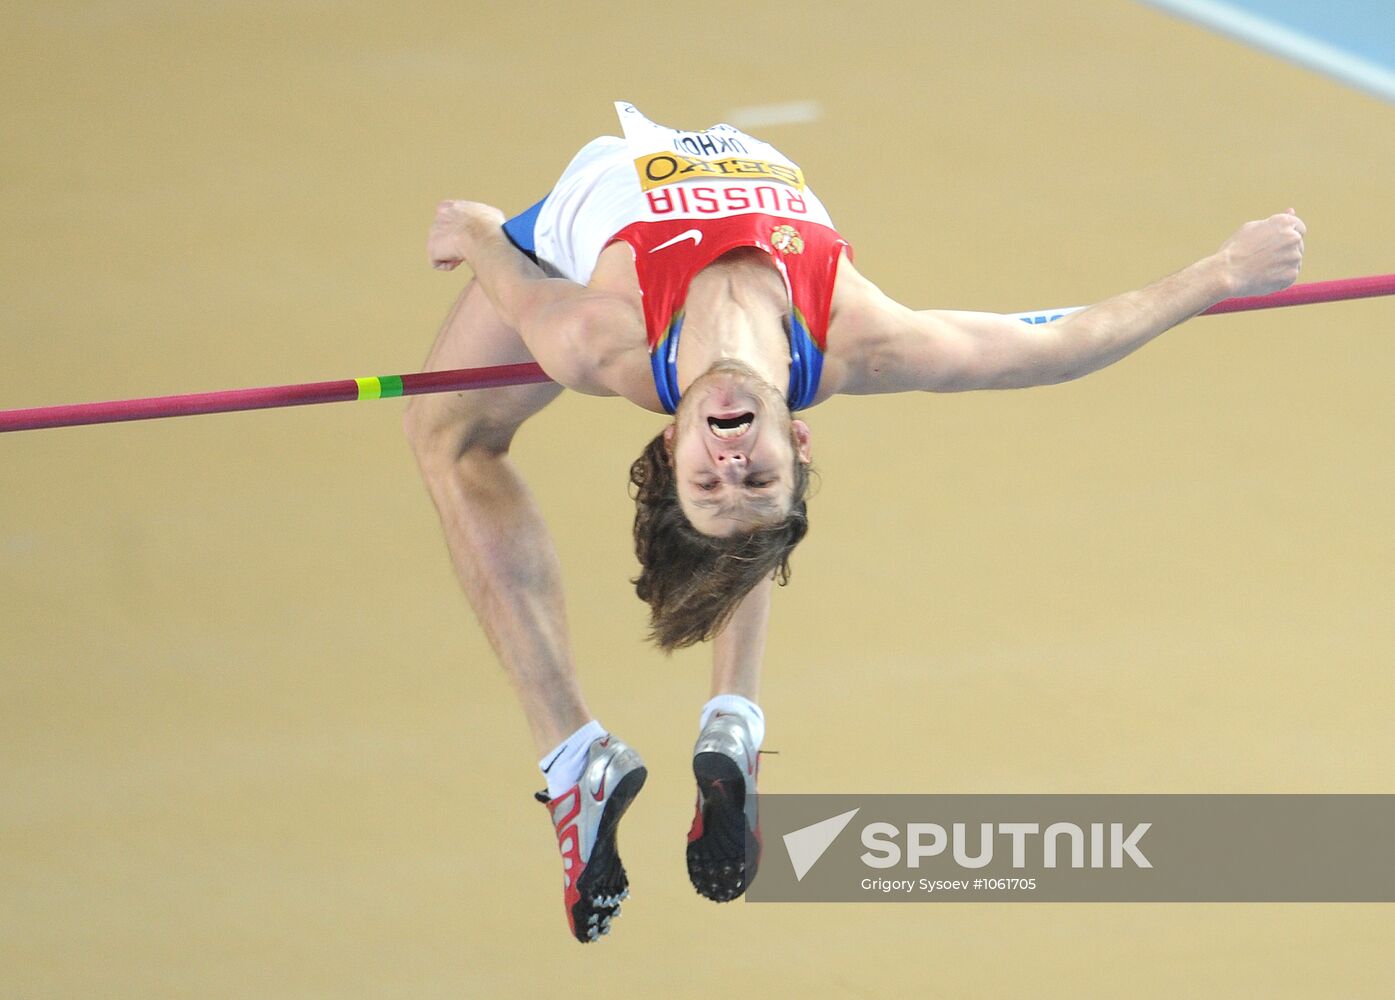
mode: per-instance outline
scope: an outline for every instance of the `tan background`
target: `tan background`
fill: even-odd
[[[559,538],[579,659],[594,709],[648,758],[652,777],[621,835],[636,890],[611,940],[584,950],[565,938],[556,857],[522,720],[456,587],[391,401],[29,433],[0,439],[0,997],[301,997],[877,995],[1390,996],[1391,906],[722,906],[696,897],[681,861],[692,796],[686,760],[706,685],[704,651],[664,659],[642,644],[643,608],[632,596],[624,469],[659,421],[616,401],[564,398],[525,432],[517,450]],[[253,3],[178,5],[150,1],[12,6],[0,44],[0,365],[7,407],[412,371],[461,281],[426,267],[423,234],[435,199],[456,195],[519,209],[541,195],[582,141],[615,128],[609,101],[628,98],[659,122],[700,127],[739,105],[812,98],[825,107],[821,122],[759,130],[802,164],[875,280],[913,305],[1012,310],[1081,303],[1142,283],[1208,252],[1241,221],[1297,205],[1310,225],[1307,280],[1394,270],[1389,199],[1395,108],[1131,3],[764,5],[557,5]],[[1019,393],[836,401],[811,414],[823,482],[792,586],[778,598],[767,673],[767,791],[1393,792],[1391,329],[1395,306],[1387,300],[1201,320],[1083,383]]]

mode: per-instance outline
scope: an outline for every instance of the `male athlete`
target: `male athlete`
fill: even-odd
[[[719,902],[742,894],[760,861],[755,785],[765,721],[756,699],[773,583],[788,578],[788,555],[807,530],[804,496],[811,451],[811,430],[791,412],[846,394],[1011,388],[1063,382],[1103,368],[1222,299],[1273,292],[1293,283],[1300,267],[1305,226],[1291,211],[1242,226],[1217,252],[1162,280],[1041,326],[986,313],[914,310],[891,300],[853,267],[849,249],[795,164],[767,144],[725,124],[697,132],[660,127],[619,102],[624,138],[598,138],[579,151],[547,198],[512,221],[487,204],[441,202],[427,240],[431,263],[446,272],[466,262],[475,274],[447,318],[427,361],[428,371],[537,361],[555,383],[413,397],[405,426],[442,522],[457,574],[518,695],[541,757],[549,809],[564,862],[564,903],[571,931],[583,943],[607,933],[629,886],[616,847],[616,826],[647,777],[640,756],[597,723],[581,694],[571,657],[556,553],[536,505],[507,455],[519,425],[567,390],[625,398],[646,410],[675,416],[632,466],[639,595],[650,604],[654,638],[664,649],[712,640],[712,697],[701,712],[693,762],[699,798],[686,849],[689,874],[697,891]],[[748,831],[757,855],[746,857]]]

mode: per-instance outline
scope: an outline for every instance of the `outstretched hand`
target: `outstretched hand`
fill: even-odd
[[[1294,282],[1300,270],[1304,248],[1303,239],[1306,225],[1290,210],[1265,219],[1246,223],[1223,244],[1218,254],[1225,266],[1232,285],[1234,297],[1262,295],[1282,290]]]
[[[456,200],[448,200],[439,202],[428,235],[428,255],[434,269],[452,271],[468,258],[471,241],[476,233],[500,227],[506,220],[506,216],[498,209],[482,203]]]

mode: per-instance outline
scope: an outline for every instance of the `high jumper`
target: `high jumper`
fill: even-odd
[[[1168,277],[1039,326],[998,314],[914,309],[891,300],[853,266],[851,251],[797,165],[769,145],[727,124],[697,131],[656,126],[629,103],[616,104],[624,137],[599,137],[578,152],[546,198],[514,219],[483,203],[453,200],[439,203],[427,240],[430,262],[444,272],[466,263],[474,274],[445,321],[427,361],[427,370],[538,363],[554,382],[414,397],[405,416],[406,429],[440,518],[458,577],[522,704],[548,785],[545,794],[564,863],[564,903],[572,935],[584,943],[606,933],[629,887],[616,845],[618,823],[647,777],[640,755],[602,727],[584,700],[572,661],[557,555],[539,510],[508,455],[519,426],[566,390],[617,397],[674,419],[646,445],[629,472],[636,505],[637,592],[650,606],[653,638],[665,650],[710,640],[713,654],[711,700],[702,708],[693,760],[698,802],[685,847],[690,878],[700,894],[722,902],[742,894],[758,866],[756,780],[765,720],[756,700],[773,585],[788,580],[790,554],[808,529],[806,494],[814,435],[795,414],[835,395],[1020,388],[1073,380],[1114,363],[1165,331],[1231,297],[1269,294],[1292,284],[1301,266],[1305,226],[1291,209],[1242,226],[1213,253]]]

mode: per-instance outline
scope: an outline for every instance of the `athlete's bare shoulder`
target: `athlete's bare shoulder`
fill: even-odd
[[[586,289],[596,293],[592,318],[587,330],[587,340],[601,369],[600,376],[611,390],[643,408],[658,413],[665,413],[654,385],[650,362],[642,296],[630,246],[617,241],[605,248],[599,257]]]
[[[622,241],[615,241],[604,248],[600,254],[588,285],[589,288],[602,290],[630,300],[636,308],[642,310],[642,297],[634,261],[634,253],[630,246]]]
[[[878,341],[884,336],[884,326],[876,320],[893,303],[869,280],[857,271],[847,253],[840,257],[833,291],[822,374],[814,406],[838,393],[854,391],[868,364],[881,353]]]

